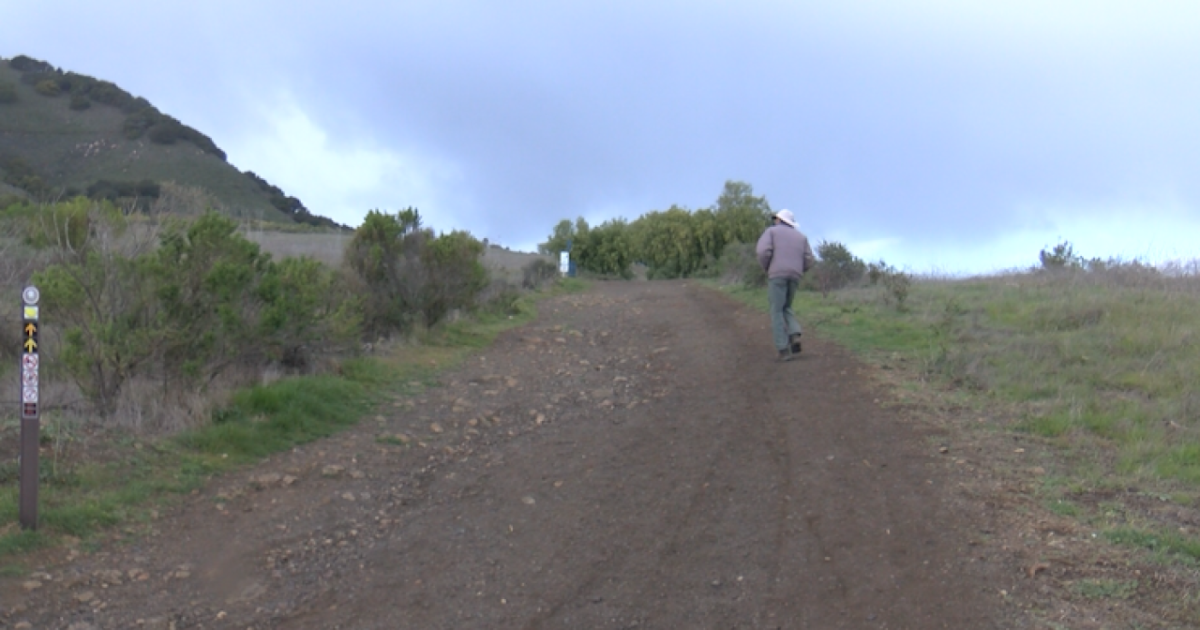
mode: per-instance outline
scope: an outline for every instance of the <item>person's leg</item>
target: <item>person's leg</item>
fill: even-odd
[[[802,332],[801,326],[796,317],[792,307],[794,298],[799,286],[799,281],[795,279],[789,279],[786,286],[785,303],[782,310],[786,323],[786,332],[789,338],[793,335],[800,335]]]
[[[799,354],[802,349],[800,338],[802,332],[801,327],[793,311],[792,306],[795,294],[799,286],[799,280],[788,280],[786,294],[786,300],[783,312],[783,316],[786,326],[786,332],[791,354]]]
[[[788,280],[784,278],[768,278],[769,305],[774,346],[778,350],[783,350],[789,348],[788,324],[785,315],[785,309],[788,309]]]

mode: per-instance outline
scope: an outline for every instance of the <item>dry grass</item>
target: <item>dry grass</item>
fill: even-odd
[[[1200,268],[1194,261],[1155,269],[1135,263],[1119,263],[1090,271],[1030,272],[961,279],[925,279],[914,282],[904,312],[888,305],[885,287],[863,286],[822,297],[803,294],[796,308],[811,331],[849,345],[882,369],[878,372],[917,421],[933,423],[945,430],[951,445],[947,461],[962,476],[961,491],[995,508],[999,529],[991,534],[1037,577],[1021,601],[1049,627],[1075,627],[1069,620],[1096,616],[1109,622],[1094,627],[1200,627],[1200,395]]]

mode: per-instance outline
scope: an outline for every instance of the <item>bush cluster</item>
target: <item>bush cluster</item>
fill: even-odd
[[[129,230],[125,216],[110,203],[79,198],[24,214],[30,243],[48,245],[58,252],[55,262],[34,275],[33,282],[41,288],[46,322],[60,328],[63,336],[59,363],[101,415],[114,413],[123,386],[137,378],[158,383],[165,402],[185,392],[203,391],[218,379],[255,379],[268,364],[301,369],[319,354],[345,351],[356,342],[358,324],[355,300],[344,292],[345,282],[333,271],[310,259],[288,259],[276,263],[255,244],[241,236],[232,220],[211,212],[193,222],[169,224],[156,239],[138,237]]]
[[[645,264],[649,278],[720,277],[729,282],[758,286],[766,285],[766,276],[756,257],[755,246],[774,213],[765,197],[753,195],[752,187],[744,182],[728,181],[714,207],[691,211],[674,205],[665,211],[650,211],[631,223],[619,218],[592,228],[582,216],[575,221],[561,220],[538,250],[545,255],[569,250],[571,259],[580,270],[604,275],[630,278],[634,263]],[[817,248],[818,265],[806,275],[803,287],[825,293],[861,282],[868,266],[840,242],[823,241]]]
[[[152,193],[159,187],[152,182],[98,182],[89,191],[98,198],[77,197],[50,205],[18,201],[0,209],[0,221],[37,254],[31,281],[41,289],[43,325],[54,335],[53,377],[72,381],[98,419],[113,417],[133,395],[142,401],[148,386],[157,398],[155,406],[169,406],[220,387],[220,391],[259,381],[266,371],[307,372],[329,368],[330,360],[356,353],[361,343],[437,325],[459,311],[484,310],[505,315],[522,312],[520,288],[505,282],[492,282],[482,260],[485,245],[465,231],[436,234],[422,225],[419,212],[411,208],[393,214],[372,210],[355,233],[342,266],[335,269],[309,258],[286,258],[278,262],[244,237],[232,219],[210,211],[193,220],[169,219],[160,224],[121,208],[108,199],[105,191]],[[525,272],[526,284],[533,289],[557,276],[557,268],[547,261],[535,261]]]
[[[37,198],[45,198],[51,193],[50,188],[38,172],[23,159],[16,157],[0,157],[0,170],[3,174],[3,182],[23,190]]]
[[[545,259],[536,259],[522,267],[522,287],[528,289],[537,289],[558,277],[560,272],[558,266],[554,263]]]
[[[631,223],[617,218],[592,229],[582,217],[575,221],[563,220],[557,224],[547,241],[539,245],[539,252],[555,255],[569,249],[573,260],[581,270],[627,278],[632,276],[632,264],[641,262],[647,266],[651,278],[685,277],[695,275],[715,275],[719,268],[718,263],[726,246],[735,243],[755,242],[769,222],[771,210],[765,197],[753,195],[752,187],[742,182],[728,181],[715,206],[693,212],[677,206],[647,213]]]
[[[127,115],[122,128],[125,137],[131,140],[146,136],[154,143],[168,145],[181,141],[189,142],[209,154],[214,155],[223,160],[227,159],[226,155],[208,136],[168,115],[162,113],[152,106],[148,106]]]
[[[863,261],[852,254],[844,244],[834,241],[822,241],[817,247],[817,252],[818,261],[816,267],[806,277],[806,283],[811,288],[818,290],[827,295],[831,291],[841,289],[861,280],[867,270],[867,266]]]
[[[411,207],[393,214],[372,209],[355,233],[346,253],[346,264],[363,286],[362,320],[364,332],[372,339],[410,331],[416,325],[434,326],[453,310],[473,308],[481,292],[488,286],[488,276],[482,260],[484,245],[466,232],[456,231],[435,236],[431,230],[422,227],[419,212]]]

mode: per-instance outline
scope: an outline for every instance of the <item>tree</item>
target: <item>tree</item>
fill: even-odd
[[[752,186],[747,183],[731,180],[726,182],[723,190],[718,198],[715,214],[721,233],[721,237],[724,243],[742,242],[746,243],[755,242],[765,228],[769,225],[772,212],[770,205],[764,196],[754,196]]]
[[[589,228],[587,221],[582,217],[578,217],[573,224],[569,219],[562,219],[554,228],[547,241],[538,245],[539,254],[558,256],[560,252],[572,249],[574,242],[582,233],[586,233]]]
[[[420,254],[423,241],[432,235],[421,229],[419,213],[414,208],[407,208],[394,215],[376,210],[369,211],[362,224],[356,231],[345,253],[346,265],[367,285],[363,301],[363,322],[364,332],[374,337],[385,336],[395,331],[408,329],[420,302],[421,283]]]
[[[451,310],[474,308],[477,295],[488,285],[487,271],[480,260],[484,252],[483,244],[465,231],[454,231],[425,241],[421,257],[426,274],[423,279],[423,296],[421,310],[426,326],[433,326],[444,318]]]
[[[587,231],[579,239],[573,250],[573,254],[578,266],[582,269],[601,274],[618,276],[626,278],[632,278],[633,247],[628,224],[624,219],[613,219]]]
[[[817,288],[827,295],[829,291],[842,288],[861,279],[867,271],[867,265],[860,259],[852,254],[844,244],[834,241],[822,241],[817,248],[818,262],[812,278],[818,284]]]
[[[692,216],[686,209],[673,205],[669,210],[651,212],[644,215],[635,222],[634,235],[634,246],[637,257],[649,267],[649,275],[653,278],[668,278],[685,277],[700,266],[702,259],[699,247],[693,233]]]
[[[1084,261],[1083,257],[1075,253],[1073,246],[1070,242],[1064,240],[1049,250],[1044,248],[1039,253],[1039,259],[1043,269],[1053,271],[1068,269],[1078,269],[1083,267]]]

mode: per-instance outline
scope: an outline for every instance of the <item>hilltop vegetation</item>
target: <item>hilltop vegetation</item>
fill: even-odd
[[[232,217],[335,228],[341,227],[330,219],[313,214],[301,202],[252,172],[242,172],[226,162],[226,155],[209,136],[157,109],[145,98],[134,96],[111,82],[64,70],[26,56],[0,61],[0,196],[19,196],[41,202],[84,194],[94,199],[124,200],[146,209],[165,183],[198,188],[209,195],[214,206]]]
[[[755,244],[774,214],[765,196],[754,196],[751,184],[727,180],[714,206],[693,211],[674,205],[664,211],[650,211],[631,222],[619,217],[592,228],[582,216],[574,221],[563,219],[554,227],[547,240],[539,245],[540,253],[551,255],[570,250],[570,260],[583,272],[631,279],[635,265],[645,266],[649,278],[720,277],[754,286],[766,285],[766,277],[755,256]],[[804,278],[804,288],[825,293],[846,286],[869,275],[873,282],[884,282],[902,304],[911,278],[882,260],[869,264],[854,256],[845,245],[833,240],[811,243],[818,258],[817,266]]]

